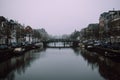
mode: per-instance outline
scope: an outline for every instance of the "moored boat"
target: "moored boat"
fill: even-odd
[[[15,55],[20,55],[24,54],[25,50],[26,51],[24,47],[17,47],[19,48],[14,48],[13,53]]]

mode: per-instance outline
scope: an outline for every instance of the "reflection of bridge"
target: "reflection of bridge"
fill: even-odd
[[[64,48],[69,47],[78,47],[79,45],[79,40],[73,39],[48,39],[50,40],[46,40],[42,41],[45,48],[46,47],[50,47],[55,48],[60,47]],[[56,43],[59,43],[60,42],[64,45],[62,46],[56,46]],[[53,46],[49,46],[47,45],[51,43],[55,44]],[[69,46],[68,47],[68,45],[69,45]]]

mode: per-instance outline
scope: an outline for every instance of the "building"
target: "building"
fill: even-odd
[[[115,11],[111,14],[113,14],[112,18],[113,17],[109,24],[109,26],[110,30],[109,31],[111,36],[109,37],[111,37],[111,41],[114,42],[120,42],[120,11]]]
[[[90,39],[94,40],[92,39],[96,40],[99,39],[99,24],[97,23],[92,23],[94,24],[89,24],[87,28],[87,32],[88,32],[89,39]]]
[[[5,44],[6,36],[4,34],[4,27],[6,24],[7,19],[5,17],[1,16],[0,17],[0,44]]]
[[[109,41],[110,39],[110,42],[112,37],[112,39],[116,37],[113,37],[117,35],[115,33],[117,32],[114,32],[119,30],[116,30],[120,28],[114,28],[117,27],[115,26],[119,24],[119,22],[118,18],[120,18],[120,11],[118,10],[110,10],[112,11],[105,12],[100,15],[99,22],[99,30],[100,38],[101,40],[105,40]],[[117,20],[117,21],[116,22],[116,20]],[[116,23],[117,23],[117,24],[116,24]]]
[[[32,33],[33,35],[32,31],[33,31],[31,27],[29,26],[28,25],[25,29],[26,34],[25,39],[26,42],[32,43]]]

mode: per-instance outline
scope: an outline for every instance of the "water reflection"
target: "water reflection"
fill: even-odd
[[[93,52],[86,51],[85,49],[81,49],[81,54],[83,57],[88,63],[91,67],[93,69],[97,67],[98,67],[99,72],[101,76],[105,78],[105,80],[120,80],[120,63],[118,62],[116,62],[112,60],[105,57],[99,55]]]
[[[40,49],[36,49],[38,50],[32,50],[21,56],[12,58],[8,60],[1,63],[0,64],[0,80],[14,80],[15,76],[15,72],[18,72],[16,73],[20,74],[24,73],[27,69],[27,68],[31,66],[32,62],[34,62],[34,59],[35,61],[38,57],[39,59],[40,54],[36,54],[38,53],[42,50]],[[33,53],[35,54],[32,54]]]
[[[45,79],[49,80],[52,79],[56,79],[58,80],[58,78],[64,80],[62,79],[73,80],[91,80],[89,79],[96,80],[103,80],[103,78],[106,80],[120,80],[120,63],[118,62],[113,61],[109,59],[99,55],[93,52],[90,52],[84,49],[77,48],[71,49],[70,48],[66,49],[54,49],[48,48],[50,49],[39,49],[30,51],[23,55],[19,57],[15,57],[1,63],[0,64],[0,80],[21,80],[26,80],[26,79],[30,80],[36,79],[40,80],[41,79]],[[31,75],[32,75],[33,78],[30,79]],[[24,76],[24,77],[22,76],[23,74]],[[25,79],[23,78],[27,78]],[[30,74],[27,74],[28,73]]]

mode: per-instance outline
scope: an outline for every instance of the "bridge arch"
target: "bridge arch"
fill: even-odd
[[[41,41],[43,42],[43,46],[46,47],[51,47],[55,48],[56,47],[64,47],[62,48],[71,47],[79,47],[79,43],[80,41],[79,40],[67,39],[48,39],[50,40]],[[60,45],[56,46],[57,43],[62,43],[64,45],[62,46],[58,46]],[[53,46],[49,46],[50,42],[51,43],[55,44]],[[68,45],[69,45],[69,46],[68,47]]]

